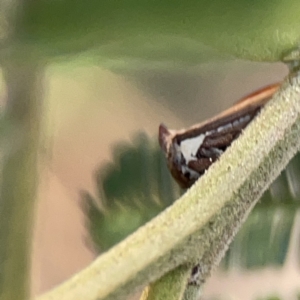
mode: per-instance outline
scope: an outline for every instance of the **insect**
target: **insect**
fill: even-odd
[[[159,143],[166,156],[168,168],[175,179],[182,188],[189,188],[199,177],[203,175],[208,168],[219,158],[246,127],[257,115],[261,109],[271,98],[274,93],[278,90],[280,83],[276,83],[265,87],[243,98],[230,108],[210,119],[186,129],[176,131],[170,130],[162,123],[159,127]]]

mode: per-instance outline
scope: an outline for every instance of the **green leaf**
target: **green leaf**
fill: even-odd
[[[118,64],[123,66],[135,64],[140,66],[146,63],[160,67],[164,67],[176,64],[191,65],[220,57],[233,57],[261,61],[277,61],[281,59],[283,53],[299,45],[300,33],[299,4],[298,0],[253,0],[213,0],[154,0],[150,1],[140,0],[122,0],[108,1],[92,0],[88,1],[78,0],[62,0],[58,1],[40,0],[31,1],[24,12],[18,45],[21,52],[27,50],[45,56],[52,57],[89,50],[93,50],[93,55],[98,57],[100,63],[108,65]]]

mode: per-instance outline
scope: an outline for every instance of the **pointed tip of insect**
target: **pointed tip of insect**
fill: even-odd
[[[167,127],[162,122],[159,126],[159,136],[158,134],[159,143],[161,147],[164,151],[165,152],[167,152],[167,139],[170,135],[171,134]]]

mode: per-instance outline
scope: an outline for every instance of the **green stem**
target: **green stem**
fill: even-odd
[[[40,126],[42,117],[41,108],[41,100],[39,96],[41,90],[39,68],[33,64],[28,62],[21,65],[9,65],[4,69],[7,86],[7,101],[4,114],[4,122],[8,122],[10,129],[10,135],[8,140],[0,141],[8,146],[2,158],[2,168],[0,208],[0,299],[11,300],[17,299],[21,300],[29,299],[30,295],[30,281],[29,283],[31,261],[30,259],[32,239],[34,213],[38,176],[37,168],[38,158],[38,152],[40,133]]]
[[[197,300],[202,298],[200,298],[201,292],[201,288],[198,286],[192,285],[188,285],[184,293],[183,300]]]
[[[247,128],[241,136],[203,176],[178,200],[174,204],[144,226],[97,259],[88,267],[60,286],[39,298],[41,300],[62,299],[66,300],[83,299],[87,300],[114,299],[123,299],[129,294],[135,291],[141,286],[157,280],[167,273],[181,265],[199,263],[201,267],[200,279],[202,283],[209,275],[212,268],[219,262],[239,228],[263,193],[286,166],[289,161],[300,148],[300,74],[288,78],[283,84],[281,89],[274,95],[274,99],[268,103],[261,113]]]
[[[182,300],[186,286],[191,273],[191,267],[189,266],[183,265],[169,272],[158,280],[156,282],[152,283],[144,290],[140,300]]]

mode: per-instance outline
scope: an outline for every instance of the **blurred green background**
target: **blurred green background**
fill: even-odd
[[[166,168],[165,161],[157,145],[157,131],[159,123],[163,122],[171,128],[185,127],[208,118],[228,107],[241,97],[265,85],[282,80],[287,73],[287,69],[277,61],[300,44],[299,17],[300,9],[298,0],[227,0],[149,1],[125,0],[97,1],[70,0],[58,1],[27,1],[18,18],[13,38],[3,43],[10,28],[6,29],[5,10],[0,10],[0,55],[2,63],[9,60],[22,62],[27,59],[47,63],[44,80],[45,110],[41,176],[33,264],[33,292],[40,293],[58,284],[83,268],[99,253],[106,250],[175,201],[182,192],[174,183]],[[221,294],[236,299],[263,299],[271,295],[295,300],[299,289],[299,157],[296,157],[259,203],[237,237],[223,261],[205,288],[205,297],[217,297]],[[0,82],[1,104],[5,104],[5,91]]]

